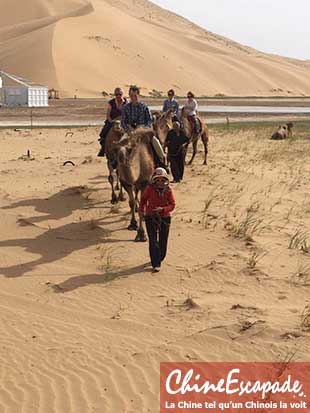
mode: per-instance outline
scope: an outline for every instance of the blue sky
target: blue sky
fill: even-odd
[[[156,4],[182,15],[211,31],[225,36],[244,44],[258,49],[267,52],[303,59],[310,59],[310,0],[195,0],[151,0]]]

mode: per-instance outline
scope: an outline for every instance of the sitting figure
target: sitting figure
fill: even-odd
[[[182,110],[183,112],[188,118],[191,123],[194,135],[198,135],[200,132],[200,123],[198,118],[197,117],[198,102],[195,100],[195,96],[192,92],[188,92],[187,97],[187,101]]]
[[[100,141],[101,148],[98,154],[99,157],[103,157],[105,154],[105,140],[107,136],[115,121],[120,120],[122,113],[122,108],[127,102],[126,98],[123,98],[123,92],[121,88],[116,88],[114,94],[115,94],[115,98],[109,101],[108,104],[106,119],[104,126],[101,131],[99,136],[100,136],[99,143]]]
[[[163,113],[167,113],[170,110],[172,110],[173,114],[173,121],[178,121],[179,119],[179,104],[177,100],[175,98],[175,91],[172,89],[171,88],[168,92],[168,99],[165,100],[163,106]]]
[[[291,122],[284,125],[280,125],[277,131],[272,135],[271,139],[274,140],[283,140],[289,138],[291,138],[293,134],[292,131],[294,124]]]
[[[130,86],[129,92],[130,102],[122,107],[122,119],[121,123],[122,127],[126,133],[139,127],[152,128],[152,120],[151,113],[147,105],[140,101],[140,89],[135,86]]]
[[[152,118],[151,113],[147,105],[140,101],[140,89],[135,86],[131,86],[129,90],[130,101],[127,105],[123,106],[122,113],[122,120],[121,125],[126,134],[122,137],[122,141],[127,139],[130,135],[130,133],[138,128],[149,130],[151,131],[150,143],[153,150],[154,159],[156,166],[166,167],[165,156],[163,149],[160,142],[154,135],[152,128]]]

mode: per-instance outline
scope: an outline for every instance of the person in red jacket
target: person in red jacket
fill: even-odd
[[[157,168],[154,173],[151,182],[142,194],[139,212],[145,220],[149,241],[149,250],[151,259],[151,263],[153,268],[153,272],[159,272],[162,263],[166,257],[171,219],[171,213],[175,208],[175,199],[172,191],[169,186],[169,178],[164,168]]]

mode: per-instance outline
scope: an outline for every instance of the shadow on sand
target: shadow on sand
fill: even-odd
[[[56,262],[72,254],[100,244],[131,243],[135,239],[130,235],[121,239],[114,234],[126,230],[127,222],[126,215],[117,211],[99,218],[69,223],[52,229],[43,228],[35,224],[52,220],[60,220],[71,216],[74,211],[88,209],[103,209],[111,211],[111,205],[107,206],[108,201],[99,202],[94,200],[90,200],[90,196],[100,189],[93,189],[86,186],[78,186],[63,190],[46,199],[40,199],[36,198],[23,200],[1,208],[8,211],[24,207],[33,207],[35,211],[45,215],[29,217],[18,221],[21,226],[34,225],[39,232],[29,238],[22,237],[17,239],[6,240],[0,241],[0,248],[10,247],[21,248],[27,253],[38,257],[26,263],[4,266],[0,266],[0,275],[10,278],[20,277],[35,270],[40,266]],[[110,273],[98,279],[98,275],[81,277],[82,283],[90,277],[90,281],[100,279],[106,282],[123,275],[130,274],[131,269],[117,273]],[[138,272],[144,266],[132,269],[133,273]]]
[[[7,247],[17,247],[22,248],[27,252],[31,254],[40,255],[40,258],[34,260],[24,264],[20,264],[6,267],[0,267],[0,275],[11,278],[19,277],[33,270],[39,266],[55,262],[75,252],[83,250],[95,245],[102,244],[129,243],[134,242],[134,239],[129,239],[109,238],[110,235],[119,232],[124,231],[124,228],[117,229],[113,230],[102,228],[98,225],[102,224],[102,219],[94,220],[68,224],[57,228],[48,230],[36,237],[32,238],[25,238],[2,241],[0,241],[0,248]]]
[[[120,278],[125,278],[134,275],[143,274],[141,273],[151,272],[150,262],[145,264],[122,270],[108,272],[104,274],[99,274],[85,275],[72,277],[65,281],[61,283],[51,286],[55,293],[66,293],[74,290],[80,288],[96,284],[105,284]]]
[[[88,186],[75,186],[77,187],[68,188],[55,194],[48,198],[43,199],[37,198],[32,198],[16,202],[10,205],[0,208],[4,210],[10,210],[25,207],[33,207],[35,211],[44,215],[27,218],[28,221],[34,224],[50,220],[58,220],[70,216],[74,211],[79,210],[88,209],[92,207],[92,203],[89,199],[91,195],[100,190],[86,187]]]

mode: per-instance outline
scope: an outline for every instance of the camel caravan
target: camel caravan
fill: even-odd
[[[169,172],[168,165],[173,163],[174,168],[173,175],[177,175],[177,169],[184,167],[188,147],[191,143],[193,151],[189,164],[193,162],[196,156],[198,141],[202,140],[204,147],[204,165],[207,165],[208,145],[208,127],[197,115],[197,104],[193,94],[189,92],[187,105],[180,111],[172,90],[168,92],[168,98],[164,105],[165,112],[161,113],[157,112],[152,115],[147,106],[139,100],[140,89],[132,86],[129,91],[130,103],[123,97],[123,91],[119,88],[115,89],[115,98],[109,102],[106,122],[100,134],[101,149],[98,156],[106,156],[109,173],[109,181],[112,190],[111,203],[115,204],[121,201],[125,201],[124,191],[128,193],[131,216],[131,220],[127,230],[137,231],[136,242],[143,242],[147,240],[143,226],[143,215],[138,214],[141,195],[151,181],[155,170],[159,168]],[[168,156],[165,154],[167,135],[172,143],[168,148]],[[169,152],[171,148],[177,151],[179,155]],[[184,143],[178,144],[182,135]],[[180,182],[180,178],[174,182]]]

